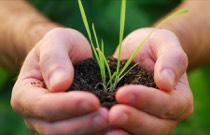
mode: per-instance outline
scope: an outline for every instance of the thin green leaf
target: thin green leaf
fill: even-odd
[[[137,54],[140,50],[141,48],[149,38],[154,31],[158,28],[160,27],[165,23],[171,19],[175,17],[183,14],[189,12],[187,11],[189,10],[186,9],[176,12],[165,19],[156,26],[144,39],[140,44],[135,50],[132,54],[131,56],[126,63],[120,72],[119,76],[120,75],[121,76],[122,74],[127,68],[133,60]]]
[[[107,84],[107,88],[110,84],[110,88],[112,91],[114,87],[113,80],[115,77],[116,79],[116,70],[111,76]]]
[[[117,75],[116,78],[117,76],[116,80],[117,79],[119,78],[117,77],[119,73],[120,65],[120,60],[122,47],[122,43],[124,32],[125,19],[126,9],[126,0],[122,0],[121,7],[120,23],[120,28],[119,43],[119,50],[118,54],[117,69]]]
[[[98,39],[95,28],[94,23],[92,23],[92,28],[95,39],[97,48],[99,48],[101,51],[101,47],[100,49]]]
[[[103,54],[105,54],[104,51],[104,43],[102,39],[101,44],[101,50]]]
[[[97,60],[98,61],[99,61],[99,57],[96,51],[93,43],[91,34],[88,22],[85,12],[84,8],[82,4],[81,0],[78,0],[78,3],[80,11],[82,18],[84,24],[89,38],[91,46],[93,50],[95,56]]]
[[[162,21],[156,26],[154,27],[157,28],[158,28],[162,26],[163,24],[177,16],[184,14],[190,11],[187,9],[182,9],[184,10],[178,11],[176,12],[166,18]]]
[[[103,55],[98,47],[97,49],[96,47],[96,51],[98,51],[99,56],[100,60],[99,63],[100,71],[103,85],[104,84],[106,84],[106,72],[104,71],[106,71],[104,62]]]
[[[98,53],[99,59],[98,63],[100,68],[101,75],[102,81],[105,86],[106,82],[106,73],[105,70],[106,72],[105,65],[105,61],[103,57],[104,55],[104,53],[100,53],[101,51],[98,40],[97,34],[95,28],[94,23],[92,23],[92,28],[96,44],[97,48],[96,49]],[[103,44],[102,42],[102,46],[103,48]]]
[[[104,52],[103,54],[101,50],[97,48],[97,50],[101,56],[106,67],[108,72],[109,78],[111,78],[112,74],[111,76],[111,72],[110,67],[106,58],[104,54]]]
[[[117,83],[121,81],[125,76],[126,75],[135,67],[138,65],[137,63],[135,64],[130,68],[125,72],[127,73],[125,73],[121,76],[119,78]]]
[[[80,11],[83,21],[84,24],[89,38],[91,41],[92,43],[92,38],[89,26],[86,15],[84,9],[83,5],[82,4],[81,0],[78,0],[79,7]]]

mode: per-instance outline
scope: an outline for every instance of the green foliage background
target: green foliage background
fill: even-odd
[[[208,67],[199,68],[195,70],[188,72],[189,81],[194,95],[194,112],[192,116],[188,119],[180,123],[177,127],[173,133],[173,135],[208,135],[210,132],[210,116],[208,112],[210,109],[210,104],[209,99],[210,94],[209,90],[210,84],[210,66],[206,66]],[[88,18],[90,22],[94,22],[96,26],[99,36],[103,38],[105,42],[106,50],[106,55],[111,55],[113,52],[118,42],[119,20],[120,0],[83,0],[83,3],[87,12]],[[138,28],[145,27],[149,26],[180,3],[180,0],[127,0],[127,13],[126,18],[125,31],[126,35],[134,30]],[[9,101],[10,101],[11,90],[14,84],[15,80],[15,76],[13,76],[8,72],[4,69],[0,67],[0,135],[35,135],[25,127],[23,119],[19,115],[12,111]],[[42,12],[42,14],[54,21],[63,25],[69,27],[76,29],[86,35],[86,34],[79,11],[76,0],[44,0],[46,1],[38,0],[28,0],[31,4]]]

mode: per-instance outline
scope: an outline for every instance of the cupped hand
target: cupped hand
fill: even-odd
[[[88,42],[84,36],[78,32],[72,29],[56,28],[46,34],[43,38],[29,53],[24,62],[21,70],[12,92],[11,105],[13,109],[24,117],[27,127],[41,134],[97,134],[107,127],[108,123],[108,111],[100,106],[99,100],[92,94],[85,92],[64,92],[69,88],[73,81],[74,73],[73,64],[77,63],[87,58],[92,57],[91,49]],[[44,80],[46,88],[42,85]]]
[[[107,134],[111,135],[118,134],[145,134],[170,134],[173,130],[177,123],[187,118],[192,114],[193,110],[193,97],[189,86],[187,77],[186,72],[188,63],[186,55],[182,49],[179,41],[173,33],[167,30],[161,29],[157,29],[150,37],[142,47],[137,55],[134,60],[142,66],[151,72],[154,72],[154,79],[159,89],[152,88],[146,87],[142,85],[130,85],[120,88],[116,94],[116,99],[119,104],[111,108],[109,115],[109,121],[112,126],[117,128],[110,130]],[[128,35],[123,42],[122,52],[121,59],[128,59],[136,48],[140,43],[148,34],[153,28],[143,28],[135,31]],[[115,51],[114,57],[118,57],[118,51]]]

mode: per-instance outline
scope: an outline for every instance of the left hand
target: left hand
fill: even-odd
[[[100,103],[96,96],[88,92],[74,91],[66,92],[72,83],[74,75],[74,71],[73,64],[77,63],[85,59],[92,57],[92,54],[90,46],[85,37],[78,31],[71,29],[58,27],[48,32],[34,47],[27,56],[24,62],[17,80],[13,88],[11,99],[11,105],[13,109],[23,117],[28,128],[42,135],[46,135],[83,134],[100,134],[108,125],[108,111],[100,106]],[[43,80],[48,87],[43,87]]]
[[[120,88],[116,94],[116,99],[119,104],[111,108],[109,115],[109,120],[111,125],[117,128],[111,130],[107,133],[108,135],[121,134],[133,134],[137,135],[142,134],[146,135],[153,134],[170,134],[173,130],[177,124],[179,122],[187,118],[192,114],[193,110],[193,97],[189,86],[187,77],[186,72],[188,63],[186,55],[182,49],[179,41],[175,35],[171,32],[167,30],[161,29],[157,29],[150,37],[147,41],[143,46],[135,58],[134,61],[138,63],[146,69],[154,73],[154,79],[159,89],[152,88],[141,85],[130,85]],[[121,59],[128,59],[132,53],[140,43],[153,28],[143,28],[145,29],[140,29],[133,32],[127,36],[123,43]],[[114,57],[118,57],[116,50]]]

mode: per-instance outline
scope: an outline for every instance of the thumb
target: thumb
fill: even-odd
[[[76,31],[71,29],[65,29],[57,28],[48,33],[43,39],[40,43],[41,44],[39,49],[40,55],[40,65],[41,71],[47,87],[50,91],[57,92],[66,91],[71,85],[73,81],[74,75],[74,69],[73,64],[81,61],[87,58],[92,57],[91,49],[87,41],[83,35]]]
[[[169,91],[173,90],[176,84],[187,69],[188,61],[187,57],[183,50],[182,50],[180,46],[170,46],[164,47],[164,51],[160,46],[158,54],[157,59],[154,70],[154,78],[157,85],[160,89],[165,91]]]
[[[41,64],[40,65],[42,74],[46,85],[49,90],[55,92],[61,91],[65,91],[69,88],[73,81],[73,77],[74,73],[73,65],[68,56],[68,55],[67,51],[61,48],[57,48],[55,47],[54,46],[55,50],[53,48],[49,49],[46,49],[50,51],[45,52],[47,53],[41,54],[40,61]],[[44,55],[46,56],[41,56]]]

